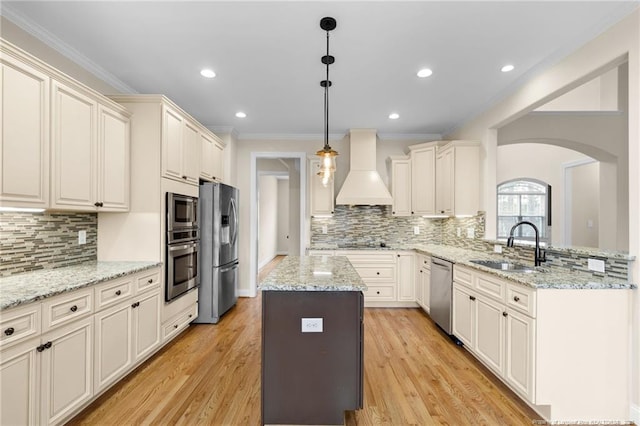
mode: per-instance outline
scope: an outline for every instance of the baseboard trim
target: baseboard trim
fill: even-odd
[[[635,424],[640,426],[640,406],[632,404],[631,407],[631,419]]]
[[[278,255],[288,256],[288,253],[290,252],[286,251],[279,251],[275,254]]]
[[[238,296],[241,297],[250,297],[252,298],[257,296],[257,292],[254,290],[243,289],[239,289],[238,292]]]
[[[258,268],[258,270],[262,269],[265,266],[271,262],[276,256],[277,255],[275,255],[259,263]]]

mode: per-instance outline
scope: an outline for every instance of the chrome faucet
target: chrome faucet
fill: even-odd
[[[534,266],[540,266],[542,262],[546,262],[546,254],[544,250],[540,249],[539,240],[539,231],[537,227],[532,222],[526,221],[520,221],[513,226],[510,231],[509,236],[507,240],[507,247],[513,247],[514,243],[514,239],[513,235],[516,228],[521,225],[530,225],[534,229],[535,235],[535,243]]]

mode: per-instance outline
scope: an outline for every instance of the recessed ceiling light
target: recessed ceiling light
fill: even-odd
[[[431,69],[425,68],[418,71],[417,76],[421,78],[425,78],[431,76],[433,73]]]
[[[202,69],[200,73],[203,77],[210,78],[214,78],[216,75],[214,71],[210,69]]]
[[[246,118],[246,113],[239,111],[241,112],[238,112],[234,115],[238,118]]]
[[[399,118],[399,114],[397,113],[392,113],[389,115],[389,119],[390,119],[394,120]]]
[[[501,70],[503,72],[509,72],[513,70],[514,68],[514,66],[509,64],[502,67]]]

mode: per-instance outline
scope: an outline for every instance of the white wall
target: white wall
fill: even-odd
[[[278,179],[278,192],[277,223],[278,221],[277,230],[277,254],[285,255],[289,253],[289,228],[290,224],[289,217],[290,210],[289,195],[289,184],[288,179]]]
[[[591,247],[599,247],[599,212],[600,208],[599,163],[595,162],[570,168],[568,171],[571,181],[571,189],[568,195],[571,200],[571,241],[568,243],[574,246]]]
[[[536,109],[536,111],[614,111],[618,109],[618,93],[617,89],[618,81],[618,71],[615,69],[606,73],[559,97]]]
[[[260,269],[276,256],[277,248],[277,232],[278,220],[277,216],[278,202],[278,184],[275,176],[264,175],[258,177],[258,198],[259,202],[258,213],[258,228],[259,232],[258,243],[258,263]]]
[[[496,180],[497,184],[510,180],[520,178],[533,178],[547,183],[552,186],[552,217],[551,242],[555,247],[564,245],[565,222],[564,217],[565,213],[564,202],[565,196],[563,164],[588,158],[582,154],[568,149],[549,145],[542,147],[538,144],[524,143],[522,144],[506,145],[497,147],[497,159]],[[544,155],[540,155],[541,150],[544,150]]]
[[[483,175],[483,202],[488,219],[495,215],[495,180],[497,137],[497,129],[528,113],[536,108],[626,61],[628,65],[628,125],[627,129],[629,169],[628,174],[628,217],[634,219],[629,221],[628,241],[630,254],[640,258],[640,203],[640,9],[630,15],[545,72],[531,79],[515,92],[458,129],[447,135],[449,139],[480,139],[483,145],[482,167]],[[633,292],[630,347],[631,351],[631,399],[630,417],[640,424],[640,297],[637,290]],[[631,264],[632,278],[637,284],[640,276],[640,262],[636,261]],[[487,235],[495,234],[495,222],[486,222]],[[628,362],[628,354],[620,353],[620,362]]]

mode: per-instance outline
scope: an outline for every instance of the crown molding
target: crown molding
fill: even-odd
[[[289,141],[293,140],[304,141],[324,141],[324,134],[280,134],[258,133],[244,133],[239,135],[238,140],[283,140]],[[341,141],[345,136],[345,134],[329,134],[329,141]]]
[[[97,64],[44,28],[32,21],[13,9],[10,5],[5,2],[0,10],[0,14],[28,33],[41,41],[45,44],[91,73],[111,86],[124,93],[138,93],[137,91],[109,72]]]
[[[377,136],[379,140],[384,141],[398,141],[402,140],[404,141],[408,140],[423,141],[427,142],[432,141],[442,140],[443,136],[442,134],[427,133],[423,134],[412,134],[378,133]]]

